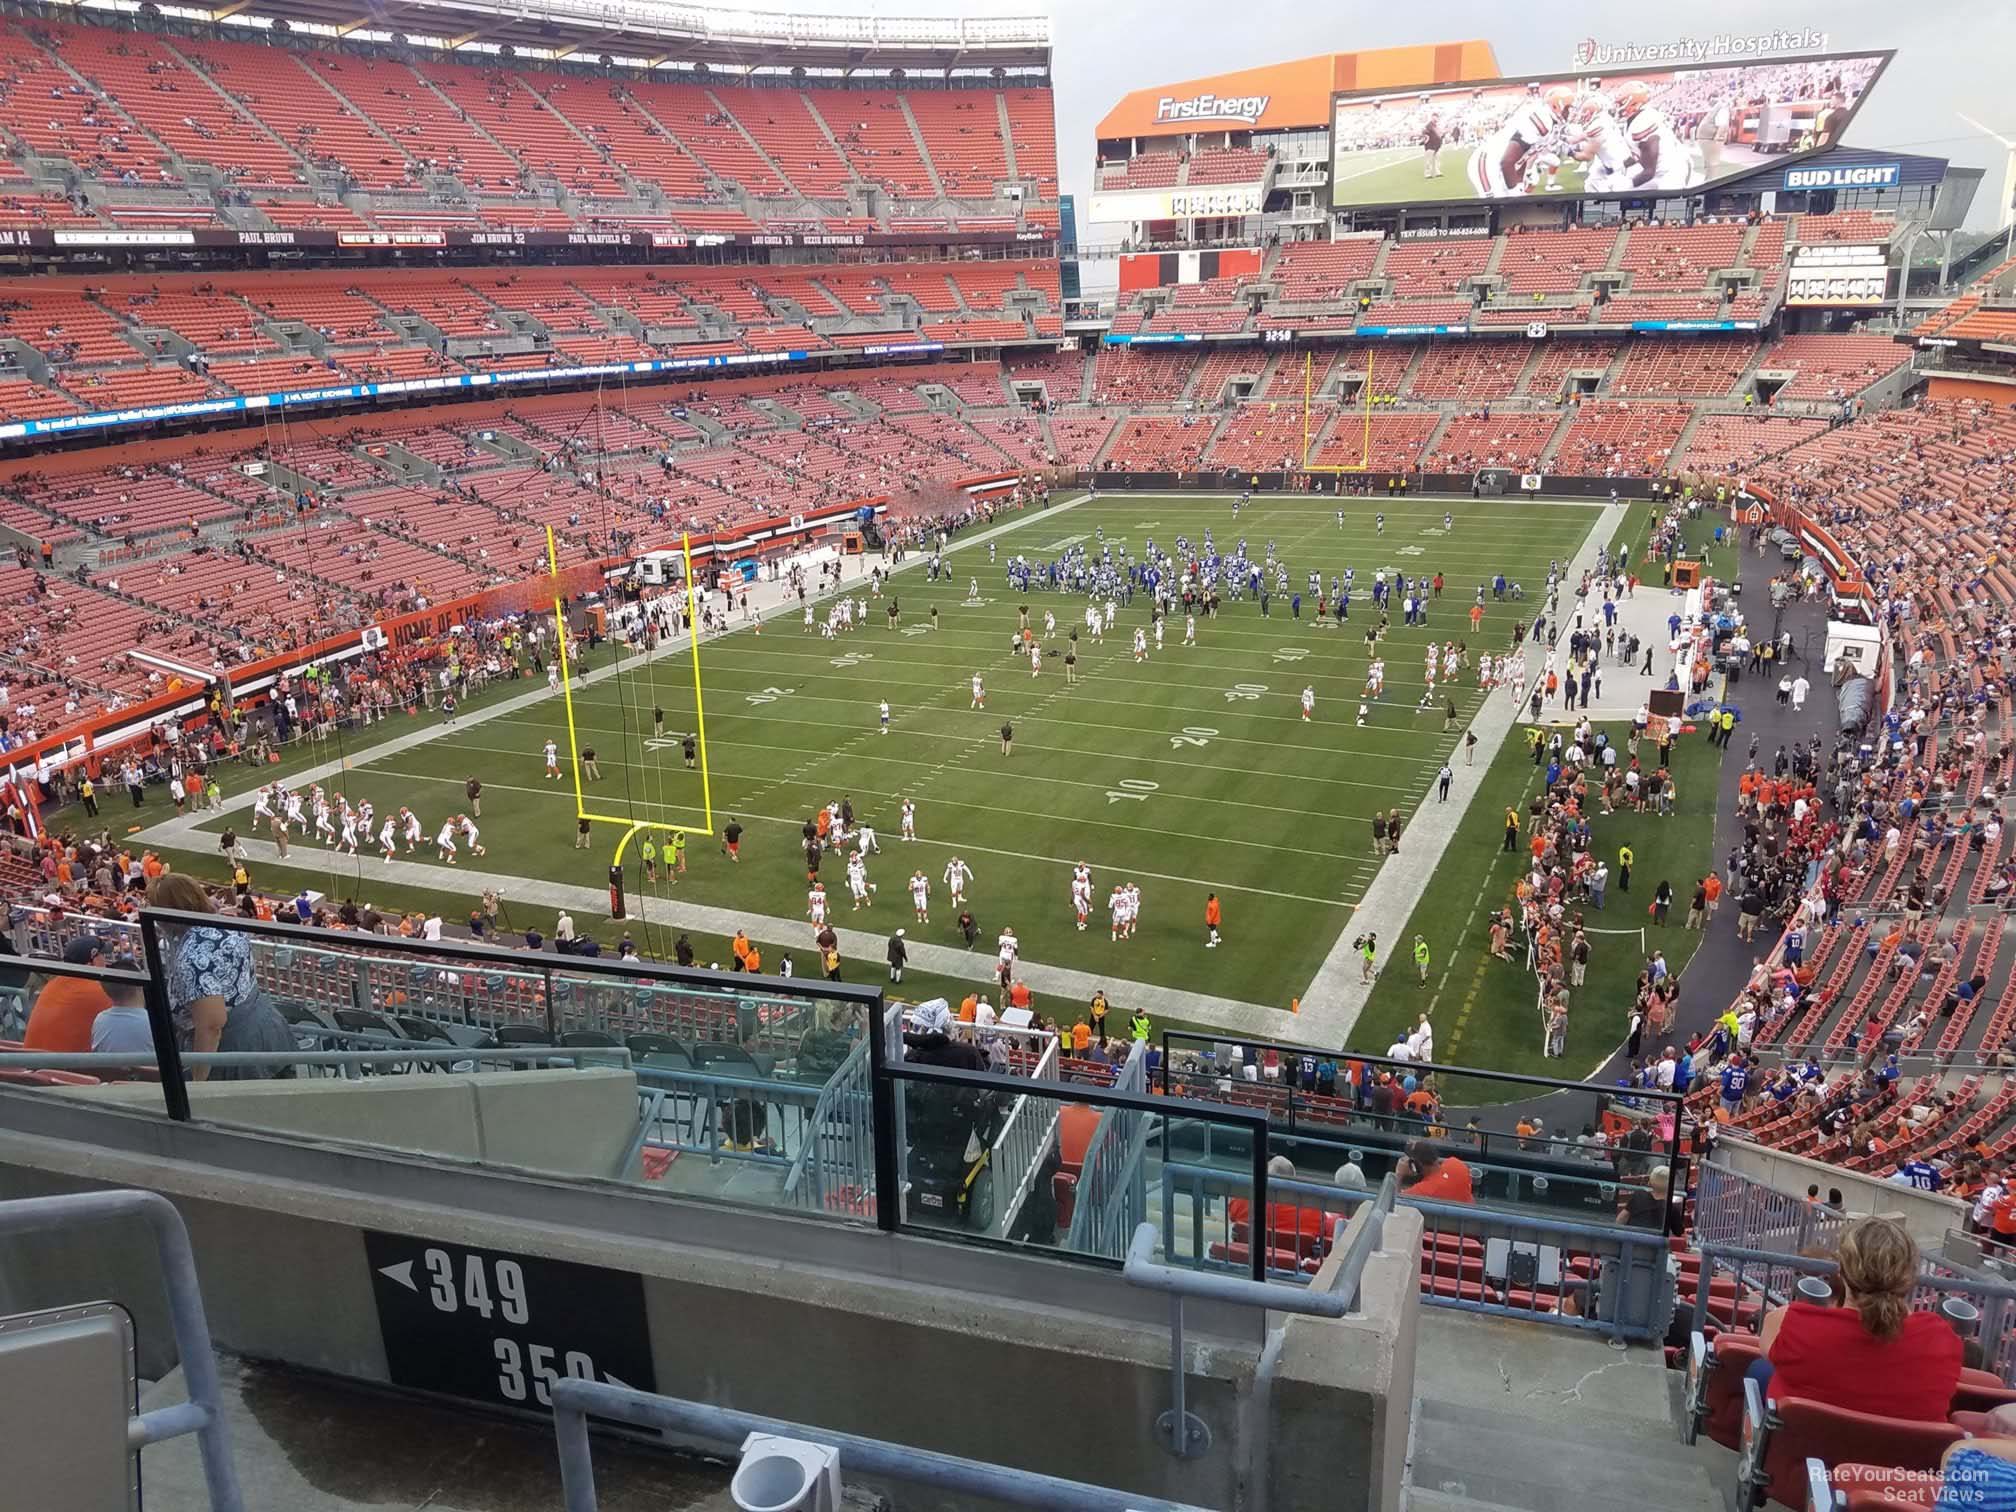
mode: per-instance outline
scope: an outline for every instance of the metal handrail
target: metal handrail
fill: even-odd
[[[792,1439],[837,1450],[846,1466],[868,1476],[908,1483],[947,1494],[961,1502],[982,1501],[1062,1512],[1204,1512],[1196,1506],[794,1423],[711,1405],[581,1379],[561,1379],[552,1384],[551,1395],[565,1512],[598,1512],[588,1421],[589,1416],[740,1447],[752,1434]]]
[[[1208,1451],[1212,1435],[1203,1420],[1186,1409],[1186,1352],[1184,1342],[1184,1305],[1187,1297],[1330,1319],[1342,1318],[1357,1308],[1365,1263],[1383,1248],[1385,1217],[1392,1212],[1398,1196],[1398,1178],[1389,1172],[1375,1195],[1356,1194],[1357,1201],[1370,1203],[1364,1221],[1342,1255],[1335,1285],[1328,1292],[1159,1264],[1152,1259],[1159,1237],[1155,1224],[1145,1221],[1136,1228],[1124,1262],[1123,1275],[1129,1285],[1166,1293],[1170,1299],[1171,1341],[1171,1407],[1157,1418],[1155,1432],[1166,1448],[1180,1458],[1195,1458]],[[1347,1222],[1339,1219],[1331,1233],[1333,1246],[1342,1238]],[[1264,1244],[1254,1244],[1255,1254],[1264,1254]]]
[[[196,1434],[212,1512],[245,1512],[233,1459],[230,1430],[190,1240],[180,1212],[160,1194],[130,1189],[27,1198],[0,1204],[0,1234],[48,1229],[72,1222],[100,1222],[135,1217],[145,1220],[154,1235],[178,1354],[190,1400],[136,1415],[128,1421],[128,1444],[133,1451],[185,1434]]]
[[[617,1069],[631,1069],[631,1053],[623,1047],[582,1047],[540,1046],[484,1048],[464,1047],[416,1048],[354,1051],[184,1052],[180,1062],[187,1067],[258,1068],[300,1065],[356,1066],[475,1061],[552,1063],[580,1059],[610,1061]],[[102,1069],[156,1068],[154,1055],[116,1052],[0,1052],[0,1067],[87,1071]]]

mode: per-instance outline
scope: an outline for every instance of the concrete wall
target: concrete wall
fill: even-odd
[[[1423,1219],[1419,1212],[1401,1207],[1386,1219],[1383,1252],[1367,1262],[1357,1315],[1335,1320],[1286,1315],[1278,1344],[1270,1347],[1274,1362],[1264,1453],[1268,1506],[1276,1509],[1325,1508],[1332,1512],[1371,1512],[1400,1506],[1415,1389],[1416,1340],[1420,1317],[1419,1248]],[[1326,1290],[1334,1282],[1338,1256],[1333,1254],[1313,1285]],[[1351,1231],[1367,1219],[1370,1205],[1361,1205]]]
[[[635,1073],[616,1066],[571,1070],[494,1071],[468,1074],[192,1083],[189,1090],[194,1118],[221,1124],[562,1175],[615,1176],[637,1134],[639,1116]],[[63,1089],[60,1095],[159,1111],[161,1095],[157,1086],[128,1083]]]
[[[1923,1248],[1935,1252],[1942,1246],[1947,1230],[1958,1228],[1968,1209],[1966,1203],[1797,1155],[1760,1146],[1730,1135],[1716,1142],[1716,1159],[1738,1173],[1802,1200],[1809,1185],[1817,1185],[1824,1196],[1829,1189],[1840,1189],[1850,1215],[1880,1214],[1899,1218]]]
[[[1111,1269],[987,1251],[789,1214],[711,1206],[598,1181],[464,1168],[352,1147],[360,1109],[382,1134],[447,1144],[477,1125],[476,1149],[500,1159],[536,1136],[542,1153],[569,1123],[587,1125],[633,1094],[627,1073],[498,1073],[480,1093],[384,1097],[368,1083],[311,1088],[290,1114],[284,1087],[196,1088],[201,1111],[288,1125],[307,1140],[163,1118],[77,1099],[0,1092],[0,1198],[129,1185],[163,1192],[184,1213],[194,1243],[213,1335],[221,1350],[374,1383],[391,1381],[364,1235],[371,1229],[639,1274],[656,1389],[745,1410],[1239,1512],[1397,1506],[1412,1403],[1419,1215],[1404,1210],[1387,1219],[1387,1252],[1367,1266],[1362,1316],[1328,1323],[1193,1302],[1187,1310],[1187,1406],[1209,1426],[1213,1448],[1198,1460],[1173,1459],[1150,1434],[1170,1398],[1168,1308]],[[0,1313],[108,1297],[134,1313],[143,1374],[157,1377],[175,1364],[151,1242],[137,1225],[0,1241]],[[573,1130],[584,1153],[597,1148],[593,1128]],[[944,1505],[906,1491],[906,1508]]]

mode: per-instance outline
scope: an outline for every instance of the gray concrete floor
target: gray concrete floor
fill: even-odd
[[[557,1453],[551,1427],[462,1412],[436,1403],[353,1387],[333,1379],[225,1357],[220,1359],[236,1463],[248,1512],[550,1512],[561,1506]],[[602,1512],[729,1512],[733,1505],[726,1492],[732,1466],[599,1440],[595,1452],[596,1483]],[[208,1512],[210,1505],[193,1436],[150,1447],[141,1457],[144,1512]],[[143,1409],[186,1400],[179,1370],[143,1394]]]
[[[1479,1512],[1485,1508],[1538,1512],[1641,1512],[1653,1506],[1669,1512],[1724,1512],[1720,1484],[1730,1479],[1718,1458],[1679,1440],[1675,1373],[1667,1371],[1656,1345],[1614,1349],[1600,1335],[1428,1307],[1421,1315],[1417,1349],[1417,1402],[1409,1481],[1412,1512]]]

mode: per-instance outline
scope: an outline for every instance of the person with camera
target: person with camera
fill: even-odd
[[[936,1187],[945,1198],[941,1211],[952,1212],[970,1188],[969,1173],[985,1156],[991,1144],[998,1107],[997,1095],[983,1088],[911,1082],[906,1085],[904,1103],[912,1166],[920,1188]],[[972,1040],[959,1036],[947,1001],[933,998],[913,1011],[902,1039],[909,1064],[978,1072],[990,1069],[986,1057]]]

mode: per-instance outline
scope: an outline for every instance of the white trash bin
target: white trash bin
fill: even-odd
[[[735,1506],[742,1512],[839,1512],[842,1496],[838,1450],[803,1441],[762,1434],[751,1434],[743,1445],[741,1461],[728,1489]]]

